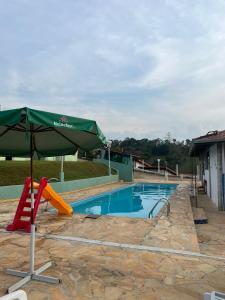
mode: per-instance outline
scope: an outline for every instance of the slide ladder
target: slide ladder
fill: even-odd
[[[24,187],[19,202],[14,218],[13,223],[9,225],[5,228],[9,231],[22,230],[29,233],[31,229],[31,192],[30,194],[31,178],[27,177],[25,181]],[[34,221],[35,221],[42,194],[47,184],[47,179],[43,177],[40,182],[39,187],[37,191],[34,195]]]

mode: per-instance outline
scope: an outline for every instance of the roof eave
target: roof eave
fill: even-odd
[[[209,141],[192,141],[192,146],[190,150],[189,155],[192,157],[198,157],[201,151],[204,150],[210,146],[208,145],[212,145],[218,143],[225,142],[224,138],[219,140]]]

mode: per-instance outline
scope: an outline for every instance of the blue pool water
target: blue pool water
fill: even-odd
[[[135,218],[148,218],[149,213],[152,208],[160,198],[164,197],[168,197],[172,195],[176,188],[177,184],[159,184],[140,183],[124,188],[118,189],[83,200],[76,202],[72,203],[74,213],[85,214],[94,214],[116,216],[128,217]],[[159,212],[163,205],[162,201],[155,209],[153,216],[156,216]]]

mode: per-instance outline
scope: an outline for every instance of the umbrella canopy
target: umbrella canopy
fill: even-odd
[[[30,144],[29,133],[32,133],[33,137],[33,151],[40,157],[55,156],[75,154],[79,147],[80,148],[87,151],[98,147],[106,143],[106,139],[95,121],[52,113],[28,108],[26,107],[17,109],[1,111],[0,114],[0,156],[30,157]]]

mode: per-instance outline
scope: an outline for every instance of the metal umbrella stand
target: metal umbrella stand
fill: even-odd
[[[13,285],[8,288],[8,293],[14,292],[28,282],[32,280],[35,280],[44,282],[49,283],[53,283],[55,284],[60,283],[60,279],[48,276],[40,275],[43,272],[47,269],[52,266],[53,262],[50,261],[45,264],[36,270],[34,269],[35,257],[35,233],[36,227],[34,221],[34,199],[33,176],[33,157],[34,153],[33,140],[33,132],[32,128],[33,126],[31,124],[30,131],[30,165],[31,187],[31,222],[30,245],[30,262],[29,271],[27,272],[19,271],[11,269],[6,269],[6,273],[10,275],[18,276],[24,278],[19,281]]]
[[[52,261],[48,262],[35,271],[35,234],[34,211],[34,200],[35,202],[33,183],[33,158],[35,151],[39,157],[73,154],[80,148],[86,150],[90,150],[98,147],[106,142],[105,138],[95,121],[56,114],[26,108],[5,111],[0,111],[0,155],[4,156],[8,155],[22,157],[30,156],[31,198],[31,221],[30,244],[29,272],[24,272],[11,269],[7,269],[5,273],[21,277],[21,280],[8,288],[9,293],[13,292],[31,280],[35,280],[43,282],[56,284],[60,282],[60,279],[40,274],[53,265]],[[31,137],[27,143],[28,133]]]

